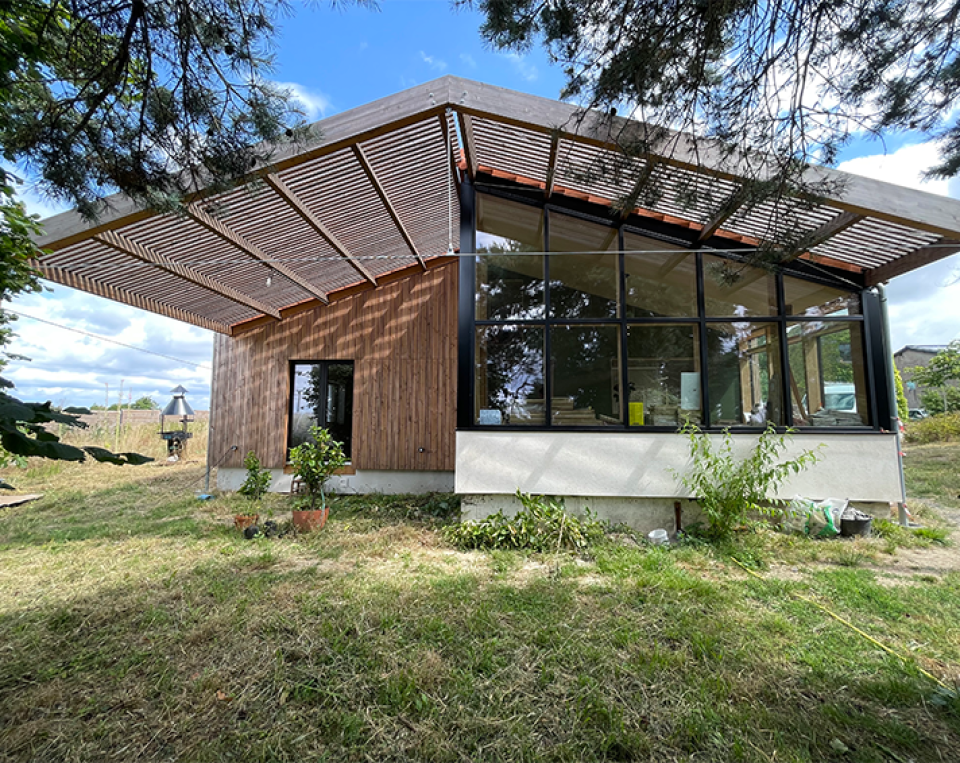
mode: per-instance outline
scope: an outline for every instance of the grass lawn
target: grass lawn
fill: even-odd
[[[43,500],[0,512],[0,760],[5,761],[596,761],[851,761],[896,763],[958,760],[960,745],[960,703],[919,669],[954,687],[960,679],[960,573],[951,568],[955,547],[890,526],[872,540],[818,542],[761,531],[745,533],[723,548],[693,542],[670,549],[642,547],[623,534],[593,550],[589,558],[509,552],[459,552],[445,543],[438,528],[449,519],[451,498],[338,498],[326,529],[314,535],[245,541],[232,527],[238,496],[198,502],[203,467],[189,464],[122,467],[44,463],[6,476],[24,491],[44,493]],[[911,492],[926,523],[938,523],[932,508],[960,508],[959,445],[913,446],[908,456]],[[907,657],[902,662],[796,595],[817,601]],[[286,497],[269,496],[267,509],[286,517]],[[759,581],[733,563],[734,556],[762,575]]]

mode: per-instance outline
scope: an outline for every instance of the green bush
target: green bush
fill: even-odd
[[[940,414],[944,413],[944,397],[946,400],[947,412],[956,412],[960,411],[960,389],[953,387],[944,387],[946,388],[933,389],[924,391],[920,397],[921,405],[926,411],[932,415]]]
[[[791,473],[798,473],[820,459],[816,451],[806,450],[795,459],[780,461],[780,456],[787,446],[788,434],[778,434],[772,424],[761,434],[755,447],[745,458],[736,458],[733,453],[733,440],[729,429],[723,431],[721,445],[715,446],[710,437],[693,424],[686,424],[680,432],[689,438],[693,467],[685,474],[672,470],[682,484],[696,499],[707,520],[707,535],[719,539],[728,537],[733,530],[746,522],[750,513],[773,514],[775,506],[782,505],[783,501],[771,497]]]
[[[272,476],[269,470],[261,468],[261,463],[254,451],[249,451],[243,462],[244,467],[247,471],[246,479],[239,489],[240,493],[253,501],[259,501],[266,492],[272,480]]]
[[[290,461],[293,467],[295,476],[301,479],[307,490],[307,504],[311,510],[317,510],[317,500],[319,496],[320,510],[327,508],[324,486],[327,480],[348,462],[342,443],[335,440],[327,429],[314,425],[310,431],[312,439],[292,448],[290,452]]]
[[[563,550],[582,552],[603,538],[606,532],[606,524],[600,521],[587,508],[585,517],[581,519],[567,513],[561,501],[541,496],[532,496],[518,491],[517,496],[523,507],[512,517],[507,517],[500,511],[479,522],[468,521],[445,528],[444,534],[448,541],[462,549],[524,549],[542,552],[556,552]]]
[[[947,442],[960,440],[960,412],[949,413],[931,416],[925,419],[909,422],[905,429],[905,439],[908,443],[925,444],[936,442]]]

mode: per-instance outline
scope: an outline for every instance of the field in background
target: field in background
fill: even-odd
[[[327,527],[317,535],[244,541],[232,527],[232,515],[248,505],[236,494],[199,502],[205,468],[197,450],[184,461],[135,467],[38,462],[3,475],[24,491],[43,492],[43,500],[0,513],[0,761],[302,761],[604,761],[848,761],[863,763],[953,760],[960,745],[960,702],[919,671],[924,669],[952,687],[960,677],[960,577],[955,570],[956,548],[888,526],[873,540],[816,542],[760,530],[719,548],[694,541],[672,549],[648,548],[622,532],[584,558],[511,552],[461,553],[444,543],[439,529],[457,512],[451,496],[337,498]],[[956,507],[958,444],[910,448],[907,461],[916,508],[928,524],[939,526],[934,506]],[[901,662],[796,595],[818,601],[906,656]],[[288,517],[289,496],[271,495],[262,514]],[[150,434],[131,431],[120,448],[148,452]],[[735,558],[761,573],[758,581],[735,564]]]
[[[160,436],[160,423],[125,423],[117,426],[116,412],[109,412],[101,417],[89,417],[94,420],[86,429],[72,428],[60,425],[53,431],[65,442],[75,445],[93,445],[105,448],[115,452],[135,452],[157,459],[167,459],[166,443]],[[189,439],[184,459],[191,461],[199,460],[205,463],[207,450],[208,428],[208,420],[202,419],[189,424],[188,430],[194,435]],[[167,424],[167,429],[179,428],[171,419]],[[157,412],[132,412],[136,413],[148,413],[158,417]],[[125,411],[124,417],[136,418]]]

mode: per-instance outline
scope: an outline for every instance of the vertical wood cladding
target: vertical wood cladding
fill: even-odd
[[[231,337],[219,335],[215,339],[211,447],[210,456],[214,463],[233,445],[239,446],[221,465],[241,468],[244,455],[253,449],[267,468],[281,468],[285,463],[289,414],[290,360],[354,360],[353,463],[357,469],[409,470],[453,470],[455,459],[457,327],[457,262],[452,262]]]

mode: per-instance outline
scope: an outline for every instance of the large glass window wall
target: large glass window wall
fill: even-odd
[[[687,421],[711,428],[762,428],[768,425],[806,427],[871,427],[868,371],[859,293],[814,280],[776,274],[715,252],[692,252],[677,243],[550,208],[542,208],[486,194],[478,194],[473,393],[475,426],[675,429]]]

